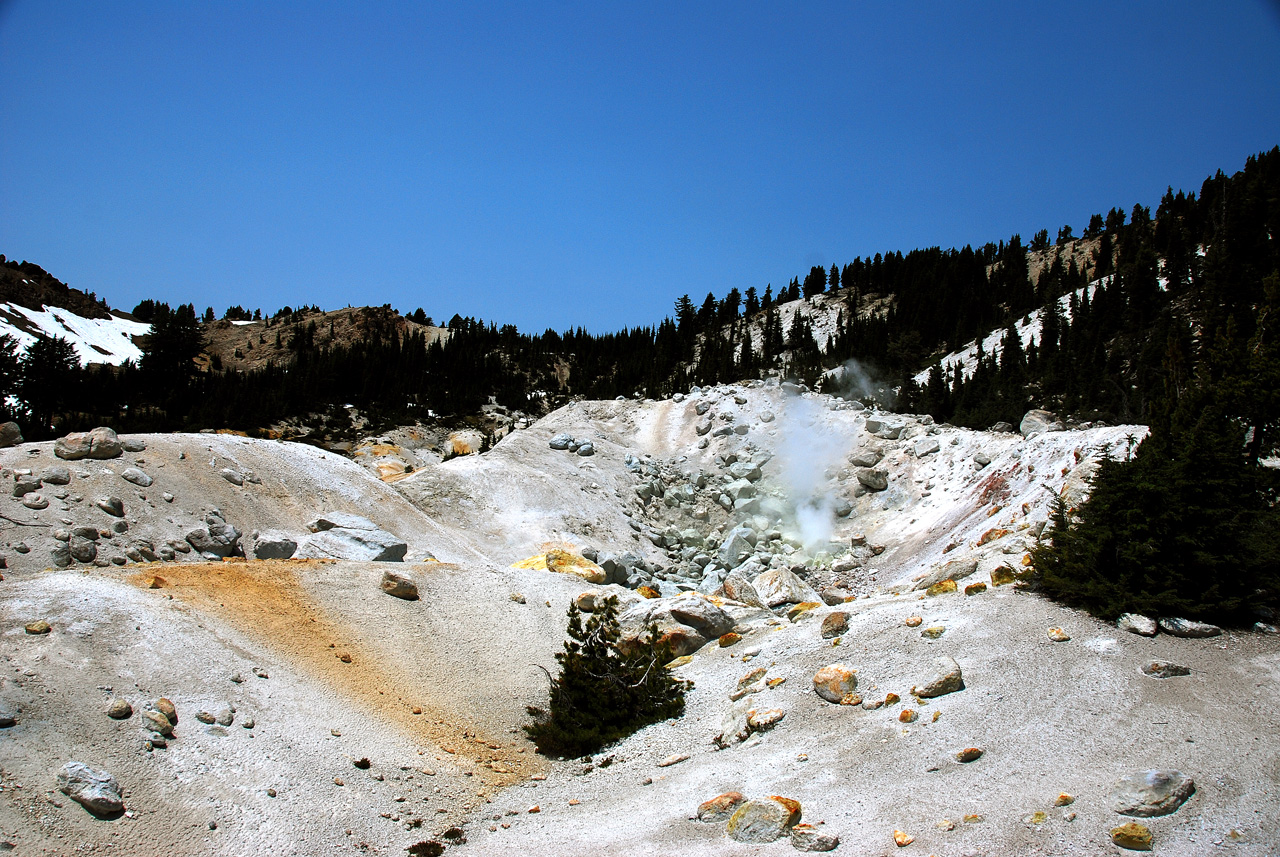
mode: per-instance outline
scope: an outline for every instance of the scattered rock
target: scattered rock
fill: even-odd
[[[51,627],[47,621],[43,620],[37,620],[27,623],[24,627],[27,634],[36,635],[41,635],[50,633]]]
[[[893,838],[896,845],[901,848],[911,844],[914,840],[914,837],[903,831],[894,829]]]
[[[955,755],[956,761],[960,763],[969,763],[981,758],[984,752],[981,748],[970,747],[958,751]]]
[[[1042,433],[1063,430],[1063,425],[1052,412],[1040,409],[1032,409],[1025,414],[1019,426],[1019,431],[1026,439]]]
[[[1151,851],[1153,840],[1151,831],[1144,825],[1134,822],[1130,822],[1114,828],[1110,832],[1111,840],[1115,845],[1129,850],[1140,851]]]
[[[973,596],[986,591],[988,587],[986,583],[978,582],[965,586],[964,593],[967,596]]]
[[[153,484],[153,480],[150,476],[140,469],[136,467],[128,467],[120,474],[122,479],[140,487],[148,487]]]
[[[560,433],[551,438],[549,442],[549,448],[556,450],[567,450],[569,446],[574,440],[572,436],[566,433]]]
[[[1017,580],[1016,574],[1013,569],[1007,566],[1001,566],[992,570],[990,574],[990,579],[992,587],[997,587],[1013,583]]]
[[[813,676],[813,684],[815,692],[826,701],[839,704],[852,697],[857,688],[856,670],[843,663],[837,663],[822,668]]]
[[[904,621],[907,627],[915,628],[922,624],[923,619],[919,616],[910,616]]]
[[[1111,808],[1119,814],[1146,818],[1166,815],[1176,811],[1195,791],[1195,784],[1191,777],[1177,770],[1148,770],[1131,773],[1120,779],[1111,791]]]
[[[820,596],[825,604],[832,606],[848,602],[856,598],[849,590],[837,584],[827,587],[820,592]]]
[[[220,475],[228,482],[237,486],[242,486],[245,481],[244,474],[231,468],[224,468],[220,471]]]
[[[954,659],[948,656],[942,656],[936,660],[934,673],[929,677],[923,685],[912,689],[912,693],[921,698],[933,698],[961,690],[964,686],[961,669]]]
[[[925,592],[926,596],[934,597],[946,594],[955,593],[957,590],[957,585],[955,581],[950,579],[946,579],[932,585]]]
[[[255,559],[289,559],[295,554],[298,545],[296,540],[282,531],[273,530],[257,533],[251,540],[250,552]]]
[[[1141,671],[1148,676],[1160,679],[1190,675],[1191,671],[1188,667],[1170,662],[1151,661],[1141,665]]]
[[[175,706],[169,699],[162,697],[154,703],[154,708],[165,716],[171,724],[176,725],[179,721]]]
[[[546,566],[549,571],[565,574],[571,574],[581,578],[587,582],[599,585],[607,582],[608,576],[602,567],[583,557],[565,551],[552,549],[545,554]]]
[[[888,471],[862,467],[855,470],[855,475],[861,485],[862,485],[870,491],[877,492],[886,490],[888,486]]]
[[[1047,630],[1047,635],[1050,640],[1054,642],[1065,642],[1070,640],[1071,638],[1061,627],[1052,627]]]
[[[932,626],[921,631],[921,636],[926,639],[939,639],[945,632],[945,627],[940,625],[938,626]]]
[[[1207,638],[1223,634],[1223,629],[1215,625],[1179,618],[1163,617],[1158,620],[1159,629],[1174,637],[1191,638]]]
[[[406,576],[388,570],[383,573],[380,585],[382,591],[392,596],[406,600],[415,600],[419,598],[418,588],[415,582]]]
[[[727,821],[747,799],[743,794],[735,791],[730,791],[709,799],[698,806],[697,813],[698,820],[709,823]]]
[[[936,438],[930,437],[917,439],[913,447],[913,453],[916,458],[922,458],[938,452],[940,448],[940,443]]]
[[[792,828],[790,838],[792,846],[800,851],[809,852],[826,852],[831,851],[838,847],[840,841],[838,835],[824,833],[812,825],[801,823]]]
[[[748,576],[740,569],[735,569],[726,576],[722,583],[725,594],[728,598],[753,607],[762,608],[766,607]]]
[[[848,624],[849,614],[841,611],[833,611],[826,616],[823,620],[820,633],[823,639],[829,639],[842,636],[848,631]]]
[[[978,565],[977,559],[950,560],[927,574],[913,585],[913,590],[927,590],[931,587],[945,580],[957,581],[965,578],[976,572]]]
[[[783,709],[776,709],[752,710],[748,712],[747,723],[750,730],[754,732],[768,731],[784,719],[787,714]]]
[[[126,700],[119,698],[113,698],[109,704],[106,710],[107,715],[113,719],[120,720],[127,719],[132,716],[133,710],[132,705]]]
[[[663,768],[673,766],[689,759],[691,757],[686,754],[672,754],[657,763],[657,766]]]
[[[765,843],[774,841],[787,834],[801,820],[802,810],[799,801],[779,796],[770,796],[766,798],[747,801],[738,807],[726,825],[726,834],[736,841],[751,843]]]
[[[17,724],[19,714],[18,709],[14,706],[6,702],[0,701],[0,728],[9,728]]]
[[[119,518],[123,518],[124,512],[123,500],[116,496],[109,496],[96,499],[95,504],[97,507],[109,515]]]
[[[46,484],[53,485],[66,485],[70,483],[71,479],[71,474],[67,467],[59,465],[54,465],[43,470],[40,475],[40,481]]]
[[[771,608],[788,603],[819,602],[821,597],[810,587],[787,568],[774,568],[766,571],[759,575],[751,582],[763,605]]]
[[[16,422],[9,421],[0,424],[0,448],[8,448],[23,443],[24,441],[20,428]]]
[[[95,770],[80,762],[73,761],[65,764],[59,772],[57,778],[57,786],[60,791],[81,805],[89,812],[100,817],[111,816],[124,810],[121,788],[115,778],[105,771]]]
[[[358,561],[402,562],[408,549],[407,543],[393,534],[376,527],[371,529],[333,526],[321,529],[298,546],[295,556],[301,558],[323,558]]]
[[[215,716],[211,713],[201,709],[195,716],[197,721],[206,724],[213,724],[215,721]]]

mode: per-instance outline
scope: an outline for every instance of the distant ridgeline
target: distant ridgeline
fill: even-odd
[[[92,292],[88,293],[70,287],[57,279],[36,264],[25,261],[19,263],[0,256],[0,303],[12,303],[38,311],[46,306],[63,308],[86,318],[108,318],[108,307],[105,301],[99,299]]]
[[[1168,192],[1154,214],[1142,206],[1093,215],[1079,237],[1066,225],[1051,239],[1048,231],[973,248],[884,253],[827,269],[816,267],[777,290],[751,288],[695,303],[684,295],[660,324],[598,335],[581,330],[535,334],[455,315],[442,331],[420,310],[405,316],[385,306],[323,314],[318,308],[284,309],[267,318],[235,306],[218,322],[212,312],[145,301],[135,312],[155,326],[140,364],[81,370],[63,386],[76,392],[52,412],[65,429],[105,423],[127,430],[217,427],[256,431],[282,418],[329,413],[340,428],[342,405],[355,404],[379,426],[436,415],[473,414],[492,397],[507,407],[539,413],[573,397],[661,396],[690,387],[777,373],[833,390],[841,366],[856,360],[859,373],[898,393],[897,407],[974,428],[1018,419],[1031,406],[1085,419],[1150,423],[1201,372],[1210,349],[1241,355],[1259,330],[1267,279],[1280,269],[1275,233],[1280,235],[1280,148],[1253,157],[1233,176],[1218,172],[1197,193]],[[67,288],[33,265],[6,265],[3,283],[29,269],[50,293]],[[92,295],[83,297],[84,310],[101,311]]]

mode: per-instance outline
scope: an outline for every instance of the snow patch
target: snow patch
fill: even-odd
[[[130,360],[137,362],[142,358],[142,350],[133,342],[133,337],[149,334],[152,327],[148,324],[130,320],[113,315],[107,319],[87,319],[62,308],[45,306],[42,310],[35,310],[12,303],[0,304],[0,333],[12,336],[23,350],[35,341],[38,336],[58,336],[70,341],[83,365],[94,363],[118,365]]]

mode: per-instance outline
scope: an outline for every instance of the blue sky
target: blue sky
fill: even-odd
[[[1216,169],[1234,173],[1248,155],[1280,143],[1280,14],[1275,3],[668,3],[83,3],[0,0],[0,253],[37,262],[56,276],[128,310],[144,296],[205,307],[390,304],[445,319],[457,312],[533,330],[579,326],[599,331],[660,321],[677,297],[781,284],[809,269],[883,251],[982,243],[1070,223],[1079,231],[1092,213],[1140,202],[1155,207],[1166,185],[1194,190]]]

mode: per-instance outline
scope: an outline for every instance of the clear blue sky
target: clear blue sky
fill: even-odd
[[[1092,212],[1157,202],[1167,185],[1194,190],[1217,168],[1234,173],[1248,155],[1280,143],[1280,12],[1274,2],[938,3],[367,3],[281,2],[121,3],[0,0],[0,253],[37,262],[62,279],[127,310],[143,297],[215,307],[390,304],[445,319],[456,312],[534,330],[582,325],[595,332],[659,321],[678,296],[778,285],[809,269],[887,250],[975,244],[1071,223],[1079,232]]]

